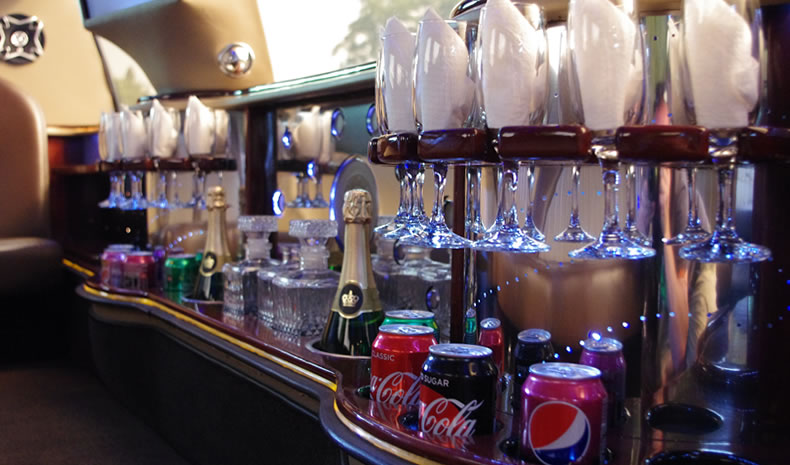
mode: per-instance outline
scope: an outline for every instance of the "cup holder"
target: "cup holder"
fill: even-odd
[[[692,405],[676,403],[659,404],[649,410],[646,418],[648,423],[651,427],[665,432],[692,435],[700,435],[712,433],[720,428],[723,422],[722,417],[713,411],[708,409]]]
[[[370,356],[356,356],[339,354],[327,352],[320,348],[320,337],[307,344],[307,349],[312,352],[326,357],[333,358],[341,360],[370,360]]]
[[[719,452],[701,451],[674,451],[670,452],[662,452],[646,460],[646,465],[682,465],[686,464],[693,465],[759,465],[758,463],[747,459]]]

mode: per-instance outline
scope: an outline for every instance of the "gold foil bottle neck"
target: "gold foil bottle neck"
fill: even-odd
[[[227,207],[224,190],[222,186],[214,186],[209,188],[207,192],[207,209],[223,208]]]
[[[343,213],[344,221],[347,225],[351,223],[366,224],[371,223],[371,212],[372,198],[369,192],[363,189],[353,189],[346,192],[344,196]]]

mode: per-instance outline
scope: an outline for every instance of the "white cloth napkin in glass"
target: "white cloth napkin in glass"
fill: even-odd
[[[752,55],[752,32],[745,19],[722,0],[684,0],[684,27],[686,50],[697,124],[710,128],[734,128],[748,126],[749,114],[757,102],[759,94],[759,63]]]
[[[399,19],[392,17],[387,20],[381,38],[381,56],[380,61],[383,85],[382,92],[383,102],[386,112],[387,128],[391,133],[404,132],[416,132],[416,126],[412,104],[413,90],[413,62],[415,54],[415,37]]]
[[[127,107],[123,107],[120,118],[121,124],[121,134],[123,146],[123,159],[139,159],[145,157],[147,140],[145,123],[142,114],[138,111],[132,111]]]
[[[465,42],[433,9],[429,9],[423,17],[417,45],[417,54],[415,90],[415,106],[423,130],[437,130],[463,127],[471,112],[474,101],[474,84],[468,75],[469,57]]]
[[[215,130],[214,112],[206,106],[195,96],[190,96],[188,100],[185,116],[184,128],[185,138],[185,142],[188,153],[192,155],[211,155],[213,147]]]
[[[179,131],[176,127],[176,121],[171,113],[155,98],[152,102],[150,113],[150,125],[149,129],[150,143],[149,149],[152,157],[169,158],[173,156],[178,142]]]
[[[510,0],[489,0],[483,8],[479,29],[481,50],[478,51],[482,62],[481,77],[481,86],[487,124],[490,128],[498,128],[506,126],[535,124],[541,122],[535,120],[535,112],[543,106],[547,84],[545,64],[538,63],[539,53],[545,46],[545,37],[513,4]]]
[[[307,160],[317,159],[320,155],[323,141],[321,134],[322,120],[320,106],[313,106],[310,111],[300,111],[297,116],[297,124],[293,132],[293,147],[298,159]]]
[[[585,125],[592,130],[605,130],[614,129],[625,124],[625,114],[640,96],[642,83],[642,70],[641,54],[637,48],[637,30],[635,25],[625,12],[607,0],[578,0],[571,3],[569,14],[569,48],[574,51],[576,72],[583,108]]]

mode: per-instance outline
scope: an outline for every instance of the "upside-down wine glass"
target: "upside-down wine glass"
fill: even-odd
[[[120,128],[115,122],[117,115],[113,112],[101,112],[98,136],[98,144],[100,159],[105,162],[113,166],[120,163],[119,145],[119,132]],[[124,199],[123,191],[123,187],[120,181],[121,177],[115,169],[111,168],[109,173],[110,185],[110,191],[107,198],[99,203],[100,208],[117,208]]]
[[[453,159],[458,155],[447,153],[444,147],[437,151],[423,150],[423,140],[431,134],[441,143],[444,136],[457,129],[468,127],[473,122],[474,110],[474,69],[470,61],[474,48],[474,36],[468,28],[468,24],[462,21],[444,20],[430,8],[418,24],[414,69],[414,106],[416,123],[421,139],[418,154],[419,160],[433,164],[435,200],[430,223],[420,234],[412,234],[401,239],[403,243],[430,248],[468,248],[471,242],[450,230],[445,221],[443,204],[448,166],[447,161],[466,161]]]
[[[148,129],[149,141],[149,151],[158,174],[158,179],[155,198],[148,203],[160,209],[169,209],[178,208],[178,203],[171,205],[168,199],[170,192],[173,187],[169,180],[173,177],[163,166],[163,161],[171,159],[175,154],[178,143],[180,123],[180,114],[175,108],[166,108],[155,98],[150,108]]]
[[[620,180],[618,153],[615,144],[615,131],[618,127],[639,122],[641,118],[644,87],[644,68],[642,59],[641,34],[638,25],[634,2],[626,0],[570,0],[568,22],[568,45],[571,62],[571,92],[577,92],[584,124],[592,131],[593,154],[598,158],[603,172],[604,196],[604,223],[601,233],[595,242],[569,253],[570,258],[595,259],[607,259],[616,258],[639,259],[655,256],[655,250],[632,241],[624,235],[620,227],[617,200],[617,193]]]
[[[209,108],[201,103],[197,96],[191,95],[188,100],[184,120],[184,136],[186,148],[194,171],[192,181],[193,186],[191,199],[183,206],[190,208],[205,209],[206,205],[204,196],[206,179],[206,174],[200,167],[200,159],[209,158],[212,154],[215,145],[216,131],[215,113]]]
[[[146,147],[148,142],[144,117],[140,111],[126,109],[121,110],[120,118],[122,145],[122,154],[124,162],[144,162],[146,157]],[[142,181],[144,172],[137,169],[130,171],[131,179],[131,196],[121,204],[121,208],[127,210],[140,210],[148,208],[148,203],[142,190]]]
[[[412,96],[414,87],[413,76],[413,64],[415,49],[415,34],[407,29],[401,21],[394,17],[389,19],[380,38],[381,46],[376,71],[375,92],[377,120],[382,139],[392,137],[394,142],[399,140],[396,134],[403,134],[402,139],[408,139],[410,134],[415,139],[417,130],[412,107]],[[410,229],[419,225],[419,219],[412,216],[413,209],[419,207],[414,205],[415,195],[414,188],[417,162],[395,161],[395,174],[400,186],[400,198],[398,211],[393,221],[375,228],[375,232],[391,240],[397,240],[411,234]],[[369,158],[375,163],[389,163],[379,156],[378,144],[374,147],[370,147]]]
[[[487,3],[481,11],[477,43],[478,94],[487,126],[494,131],[507,127],[534,127],[543,125],[546,106],[546,91],[548,83],[545,29],[541,9],[536,3],[504,0],[494,0]],[[504,157],[500,150],[498,208],[495,222],[473,246],[475,250],[531,253],[546,252],[551,248],[537,238],[541,236],[532,221],[530,204],[524,229],[520,227],[516,202],[520,153],[515,153],[513,157]],[[528,177],[533,173],[533,162],[529,160]]]
[[[685,259],[706,262],[733,263],[755,263],[771,258],[771,251],[766,247],[744,241],[736,231],[734,214],[736,166],[738,155],[738,131],[754,122],[757,114],[761,83],[760,65],[762,38],[759,4],[756,0],[735,1],[729,0],[684,0],[683,36],[692,94],[697,123],[710,129],[710,147],[709,152],[718,174],[718,200],[715,230],[707,240],[680,248],[680,256]]]

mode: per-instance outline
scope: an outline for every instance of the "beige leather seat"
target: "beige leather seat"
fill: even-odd
[[[8,81],[0,79],[0,171],[0,297],[17,296],[24,294],[44,292],[58,283],[60,274],[61,249],[57,243],[49,239],[49,173],[46,126],[43,114],[36,102]]]

